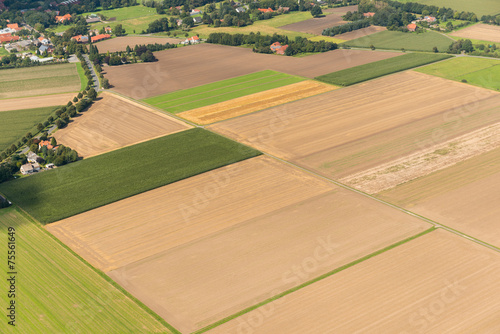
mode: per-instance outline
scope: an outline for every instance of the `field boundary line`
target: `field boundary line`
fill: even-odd
[[[88,267],[96,273],[107,282],[119,291],[129,299],[136,303],[137,305],[172,332],[174,334],[183,334],[150,309],[138,299],[136,298],[108,276],[100,270],[94,267],[60,240],[49,232],[45,227],[17,204],[13,204],[12,207],[23,216],[33,223],[37,228],[43,231],[47,235],[55,241],[61,246],[72,254],[76,258],[82,262]]]
[[[326,273],[301,284],[278,294],[263,301],[216,322],[192,333],[193,334],[200,334],[217,327],[229,321],[260,307],[299,290],[331,276],[337,273],[347,269],[376,256],[384,253],[399,246],[411,241],[436,230],[438,228],[434,226],[424,231],[383,248],[364,256],[332,270]]]

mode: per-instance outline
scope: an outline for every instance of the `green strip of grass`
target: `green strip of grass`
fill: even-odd
[[[387,59],[346,69],[317,77],[316,79],[328,83],[336,85],[345,86],[351,85],[368,80],[420,66],[452,57],[450,55],[438,54],[411,53],[405,55]]]
[[[7,271],[18,271],[16,285],[16,327],[8,325],[6,317],[0,324],[0,332],[5,333],[137,333],[179,333],[150,310],[140,304],[104,274],[96,272],[91,266],[75,257],[73,252],[16,207],[0,209],[0,235],[6,246],[9,227],[15,229],[16,256],[14,270],[7,270],[7,252],[0,252],[0,261],[5,264],[2,268],[4,278],[8,278]],[[1,303],[7,307],[10,300],[6,293],[0,296]]]
[[[49,171],[0,184],[0,192],[5,194],[11,201],[17,204],[41,223],[46,224],[62,219],[162,186],[220,167],[259,155],[260,152],[200,128],[196,128],[142,143],[83,160]]]
[[[81,85],[80,90],[81,91],[82,91],[86,88],[88,80],[86,76],[82,66],[81,63],[76,63],[77,71],[77,72],[79,76]]]
[[[385,252],[431,232],[437,228],[433,227],[420,233],[384,248],[347,264],[322,275],[295,287],[278,294],[259,303],[218,321],[195,332],[192,334],[201,334],[221,325],[258,308],[303,288],[353,266]]]

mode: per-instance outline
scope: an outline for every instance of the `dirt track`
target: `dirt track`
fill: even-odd
[[[63,94],[47,95],[43,96],[29,97],[22,98],[4,99],[0,99],[0,111],[18,110],[52,106],[65,105],[77,95],[77,93],[65,93]]]
[[[315,334],[320,333],[428,333],[433,334],[452,333],[497,333],[500,329],[499,311],[500,287],[500,257],[498,253],[442,230],[437,230],[313,284],[241,316],[207,332],[211,334],[238,334],[245,333],[264,334],[287,333]]]
[[[125,51],[127,46],[129,46],[132,50],[136,45],[153,44],[157,43],[162,44],[168,43],[173,44],[177,44],[184,39],[170,38],[142,36],[126,36],[124,37],[119,37],[106,40],[95,44],[97,46],[100,53],[123,51]]]
[[[182,89],[191,88],[209,83],[263,70],[269,69],[310,78],[355,66],[400,55],[401,53],[354,50],[337,50],[300,58],[253,53],[252,49],[208,44],[201,44],[172,50],[162,51],[155,53],[160,62],[151,63],[133,64],[106,68],[106,76],[114,87],[112,89],[136,99],[142,99]],[[211,64],[207,67],[200,64]]]
[[[54,135],[58,142],[74,149],[83,157],[89,157],[143,141],[187,129],[188,125],[166,115],[125,99],[109,93],[102,93],[102,98],[81,115],[77,117],[65,128],[57,131]]]
[[[457,31],[450,34],[451,36],[455,36],[464,38],[482,40],[486,41],[490,41],[500,43],[500,26],[497,26],[485,24],[476,24],[474,25]]]

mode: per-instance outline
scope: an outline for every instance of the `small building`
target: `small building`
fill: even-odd
[[[78,43],[87,43],[88,41],[88,36],[84,35],[78,35],[77,36],[73,36],[71,39],[75,40]]]
[[[52,163],[50,163],[46,165],[46,169],[51,169],[58,168]]]
[[[199,17],[194,17],[193,20],[195,24],[201,24],[202,22],[202,18],[198,16]]]
[[[40,171],[40,165],[37,163],[29,163],[22,165],[20,169],[21,173],[24,175],[32,174],[32,173]]]
[[[263,13],[267,13],[269,12],[271,13],[275,11],[269,7],[270,8],[265,9],[264,7],[264,9],[260,8],[258,8],[259,11]]]
[[[56,22],[61,23],[63,22],[71,19],[71,14],[66,14],[62,16],[55,16],[55,18]]]
[[[413,23],[407,25],[407,29],[411,32],[415,32],[417,27],[417,25]]]
[[[51,53],[53,51],[53,47],[49,45],[43,45],[39,47],[39,52],[41,53],[48,52],[46,53]]]
[[[374,12],[366,12],[368,13],[363,13],[363,16],[367,18],[373,17],[375,14]]]
[[[289,12],[290,8],[288,7],[281,7],[281,5],[278,9],[278,12],[283,13]]]
[[[40,141],[38,146],[40,151],[45,145],[47,148],[48,149],[52,149],[55,147],[51,145],[50,141],[46,140],[44,141]]]
[[[202,11],[197,9],[192,9],[190,13],[191,16],[195,15],[202,14]]]
[[[112,28],[108,26],[106,28],[105,26],[105,31],[107,34],[111,34],[112,32]]]
[[[93,42],[97,42],[103,40],[105,40],[111,38],[111,35],[107,34],[101,34],[91,37],[91,41]]]
[[[42,36],[41,35],[38,39],[39,43],[44,44],[42,45],[46,45],[50,44],[50,41],[44,37]]]
[[[270,49],[274,52],[275,52],[283,46],[278,42],[274,42],[274,43],[270,45]]]
[[[32,40],[27,39],[27,40],[20,41],[14,44],[18,51],[22,50],[26,50],[33,44]]]
[[[201,41],[200,40],[198,36],[193,36],[189,38],[188,38],[180,43],[181,44],[187,45],[188,44],[197,44]]]
[[[436,17],[430,16],[425,16],[424,19],[426,21],[429,23],[435,23],[437,21]]]
[[[35,153],[30,151],[27,156],[27,158],[28,162],[33,163],[39,163],[43,161],[43,158],[42,158]]]
[[[87,18],[86,21],[88,24],[100,22],[101,21],[100,17],[96,17],[94,18]]]
[[[276,50],[276,54],[283,55],[284,55],[288,47],[288,45],[284,45],[282,46],[278,49]]]
[[[242,7],[238,7],[235,9],[237,13],[242,13],[246,12],[246,8]]]

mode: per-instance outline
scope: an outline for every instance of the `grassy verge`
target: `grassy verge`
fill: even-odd
[[[227,317],[219,321],[201,329],[192,334],[200,334],[210,330],[227,322],[238,317],[276,300],[308,286],[312,284],[349,268],[357,264],[388,251],[408,242],[431,232],[437,228],[433,227],[416,235],[408,238],[384,248],[347,264],[322,275],[295,287],[278,294],[259,303],[243,310],[237,313]]]
[[[54,170],[44,172],[25,178],[14,180],[0,184],[0,192],[5,194],[10,200],[18,205],[43,224],[50,223],[80,213],[186,178],[242,160],[259,155],[260,152],[202,129],[196,128],[124,148],[67,165]]]
[[[172,113],[177,113],[226,101],[236,98],[280,87],[299,82],[304,80],[303,78],[268,70],[267,70],[209,84],[167,94],[146,99],[143,101],[145,102]]]
[[[441,34],[432,31],[428,31],[424,33],[407,33],[395,31],[383,31],[367,36],[366,36],[344,43],[345,45],[353,47],[368,48],[372,45],[377,48],[384,49],[400,50],[403,48],[406,50],[432,52],[434,47],[437,47],[439,51],[445,51],[452,44],[453,40]]]
[[[417,69],[416,71],[452,80],[464,82],[481,87],[496,90],[500,90],[500,82],[498,79],[500,76],[500,59],[489,59],[469,57],[456,57],[445,62],[434,64]]]
[[[4,150],[14,143],[21,139],[27,132],[32,132],[33,135],[37,132],[36,127],[37,124],[46,121],[48,117],[58,106],[52,106],[50,107],[46,107],[30,109],[7,111],[0,111],[0,152]]]
[[[139,305],[120,289],[95,271],[90,266],[83,262],[40,226],[15,207],[0,209],[0,232],[3,240],[7,240],[9,227],[15,229],[16,258],[14,262],[14,269],[7,269],[7,252],[0,253],[0,259],[4,264],[4,277],[8,277],[7,271],[19,272],[16,278],[16,327],[8,325],[6,320],[0,323],[0,332],[5,333],[21,332],[26,333],[71,333],[83,332],[124,333],[141,332],[178,333],[154,316],[152,311]],[[11,299],[4,293],[0,298],[3,305],[8,305]]]
[[[343,86],[347,86],[386,75],[416,67],[452,57],[450,55],[436,54],[411,53],[400,56],[362,65],[332,73],[317,77],[316,79],[331,84]]]
[[[77,72],[79,76],[81,85],[80,90],[81,91],[82,91],[86,88],[88,80],[86,76],[82,66],[81,63],[76,63],[77,71]]]

